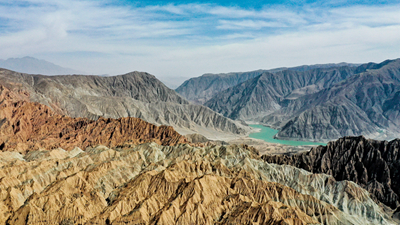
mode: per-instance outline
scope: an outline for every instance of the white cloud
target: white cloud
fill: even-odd
[[[283,23],[279,22],[271,22],[259,20],[244,20],[234,21],[224,20],[220,20],[219,23],[220,25],[217,26],[218,29],[236,30],[251,29],[260,29],[268,27],[274,28],[279,27],[287,27],[287,25]]]
[[[400,5],[368,6],[358,6],[335,8],[320,6],[297,8],[263,8],[259,10],[201,4],[151,6],[141,7],[112,5],[105,1],[88,1],[66,0],[46,1],[42,0],[14,1],[11,5],[8,1],[0,0],[0,20],[2,24],[0,32],[0,58],[19,57],[28,55],[37,57],[79,70],[100,74],[119,74],[134,70],[147,71],[158,76],[168,77],[197,76],[207,72],[218,72],[241,71],[307,64],[348,61],[353,62],[380,61],[389,58],[399,57],[400,35]]]

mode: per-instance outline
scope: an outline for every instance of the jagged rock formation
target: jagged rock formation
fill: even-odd
[[[306,65],[296,67],[288,68],[285,67],[268,70],[259,70],[247,72],[238,72],[215,74],[205,74],[199,77],[192,78],[186,81],[176,89],[176,93],[177,92],[188,100],[198,104],[203,104],[210,99],[220,92],[246,81],[258,76],[263,73],[268,72],[273,73],[285,70],[289,70],[302,72],[313,69],[320,68],[326,68],[346,66],[354,67],[357,64],[341,63],[337,64],[328,64]]]
[[[57,113],[73,117],[85,117],[91,119],[97,119],[101,117],[109,118],[136,117],[157,125],[170,125],[183,134],[196,132],[210,138],[214,138],[224,135],[244,135],[250,130],[248,126],[224,117],[206,107],[191,104],[159,81],[153,76],[146,73],[135,72],[123,75],[110,77],[90,76],[47,76],[23,74],[5,70],[0,70],[0,83],[11,89],[27,91],[30,95],[30,100],[44,104],[50,107]]]
[[[272,163],[291,165],[307,170],[314,173],[325,173],[331,175],[337,180],[348,180],[353,181],[360,185],[367,190],[379,201],[394,209],[400,206],[400,139],[397,139],[389,142],[366,139],[362,137],[345,137],[333,142],[329,142],[327,146],[321,146],[314,148],[309,152],[298,154],[291,156],[275,156],[265,155],[261,157],[266,161]]]
[[[32,151],[25,155],[13,152],[0,152],[0,208],[3,213],[0,216],[0,224],[138,224],[235,224],[240,223],[267,224],[390,224],[390,219],[370,197],[368,192],[351,182],[345,181],[337,182],[330,176],[322,174],[312,174],[294,167],[269,164],[261,160],[256,150],[245,146],[224,146],[194,147],[184,144],[173,146],[161,146],[154,143],[149,143],[131,147],[121,147],[113,149],[100,146],[83,151],[77,148],[69,152],[59,149],[48,151]]]
[[[370,63],[355,67],[345,67],[325,69],[316,69],[303,72],[289,71],[282,71],[274,74],[266,73],[224,91],[208,101],[205,105],[227,117],[260,122],[280,130],[275,138],[286,139],[297,139],[318,141],[335,139],[343,136],[354,135],[366,135],[370,137],[388,139],[395,137],[400,132],[399,125],[399,113],[397,101],[400,93],[400,59],[395,60],[388,60],[379,64]]]
[[[127,118],[112,119],[100,118],[96,121],[85,118],[73,118],[59,115],[46,106],[38,103],[34,103],[27,101],[29,94],[25,92],[15,93],[0,85],[0,150],[4,151],[9,150],[15,150],[21,152],[43,149],[51,149],[59,147],[70,150],[77,146],[81,148],[101,144],[112,147],[125,142],[130,142],[134,144],[148,142],[152,141],[164,145],[174,145],[178,143],[185,143],[186,139],[169,126],[156,126],[137,118],[125,117]]]

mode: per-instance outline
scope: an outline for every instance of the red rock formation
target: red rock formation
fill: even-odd
[[[20,152],[35,150],[42,148],[47,149],[53,149],[59,147],[70,150],[77,146],[84,149],[86,147],[100,144],[112,147],[128,142],[135,144],[153,141],[162,145],[174,145],[178,143],[186,143],[186,139],[169,126],[156,126],[137,118],[133,118],[129,117],[116,119],[110,119],[100,118],[96,121],[85,118],[73,118],[60,115],[54,112],[48,107],[44,105],[27,101],[29,94],[25,92],[14,92],[4,87],[0,87],[0,150],[16,150]]]

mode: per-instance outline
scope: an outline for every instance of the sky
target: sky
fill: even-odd
[[[29,56],[49,61],[59,65],[93,74],[105,74],[114,75],[137,71],[148,72],[165,81],[178,83],[190,77],[200,76],[205,73],[217,73],[245,71],[312,64],[347,62],[351,63],[380,62],[386,59],[400,58],[400,1],[289,1],[285,0],[267,1],[229,1],[225,0],[213,1],[202,0],[196,1],[178,0],[174,1],[150,0],[140,1],[78,0],[0,0],[0,59]]]

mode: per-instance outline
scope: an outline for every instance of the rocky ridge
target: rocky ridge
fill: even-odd
[[[289,68],[285,67],[272,69],[268,70],[259,70],[247,72],[237,72],[214,74],[205,74],[199,77],[190,78],[190,79],[186,81],[176,89],[177,94],[178,93],[190,101],[199,104],[203,104],[217,94],[229,88],[251,79],[256,77],[263,73],[267,72],[274,73],[282,71],[287,70],[302,72],[309,70],[318,68],[325,69],[335,67],[339,67],[346,66],[355,67],[357,64],[341,63],[336,64],[328,64],[306,65],[295,67]]]
[[[298,154],[291,156],[266,155],[262,156],[265,161],[271,163],[290,165],[298,167],[314,173],[324,173],[332,176],[337,180],[349,180],[358,184],[370,192],[373,197],[393,209],[400,207],[400,156],[399,152],[400,148],[400,140],[398,139],[389,142],[372,140],[361,137],[345,137],[333,142],[329,142],[326,146],[321,146],[314,148],[309,152]]]
[[[32,151],[25,155],[13,152],[1,152],[0,171],[0,209],[4,212],[0,217],[1,224],[163,224],[231,224],[236,223],[259,224],[391,224],[391,220],[370,197],[369,193],[354,183],[346,181],[337,182],[330,176],[322,174],[314,174],[289,166],[281,166],[267,163],[262,160],[255,149],[238,145],[224,146],[194,147],[184,144],[173,146],[162,146],[152,142],[135,146],[122,146],[112,149],[102,146],[87,149],[83,152],[78,147],[68,152],[61,149],[49,151]]]
[[[356,68],[352,67],[338,67],[340,68],[318,69],[309,70],[302,72],[294,71],[290,70],[286,70],[274,73],[266,72],[254,78],[221,92],[204,104],[210,108],[230,118],[248,120],[256,120],[274,112],[282,108],[282,101],[288,96],[292,94],[291,98],[295,98],[293,91],[297,90],[298,95],[306,93],[313,93],[337,83],[354,74]]]
[[[206,107],[198,105],[193,105],[160,82],[152,75],[145,73],[135,72],[123,75],[110,77],[73,75],[74,76],[46,76],[17,73],[9,70],[0,69],[0,83],[13,91],[21,90],[29,93],[31,101],[40,103],[50,107],[59,114],[74,117],[84,117],[95,120],[101,117],[107,118],[136,117],[157,125],[167,125],[172,126],[182,134],[193,133],[199,133],[209,138],[224,136],[244,135],[251,129],[245,125],[222,116]]]

